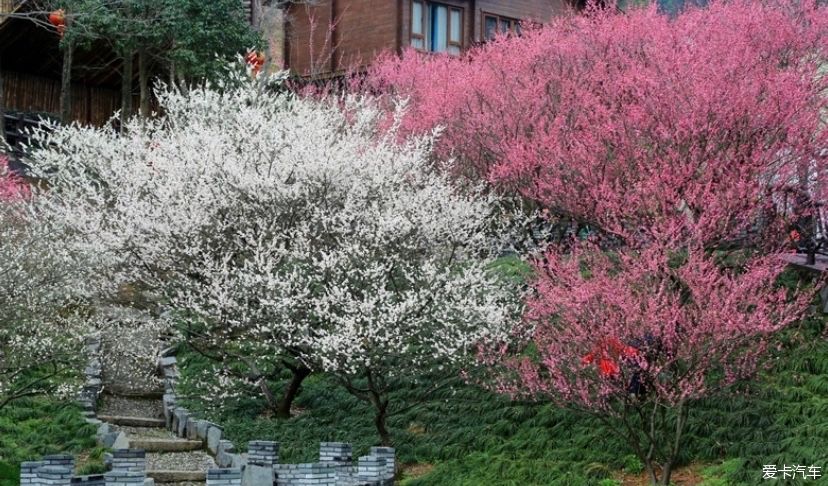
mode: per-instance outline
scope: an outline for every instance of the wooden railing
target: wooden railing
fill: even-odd
[[[17,112],[5,113],[0,119],[5,126],[6,142],[11,149],[13,153],[21,153],[22,146],[29,142],[30,136],[30,131],[43,125],[39,116]],[[1,143],[0,145],[0,152],[4,151]]]

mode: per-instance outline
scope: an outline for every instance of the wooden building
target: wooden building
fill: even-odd
[[[0,16],[0,89],[3,115],[0,119],[7,142],[15,152],[27,138],[27,130],[39,124],[40,118],[60,119],[61,105],[61,83],[63,64],[63,53],[59,47],[60,39],[54,29],[48,29],[30,19]],[[121,101],[120,76],[121,60],[105,45],[93,45],[91,49],[76,50],[74,54],[71,89],[71,121],[99,126],[106,123],[120,107]],[[26,2],[21,0],[0,0],[0,15],[26,7]],[[0,153],[5,149],[0,145]]]
[[[38,13],[27,19],[25,13],[38,10],[37,2],[30,0],[0,0],[0,104],[0,111],[6,114],[1,117],[8,141],[14,146],[24,135],[22,129],[33,125],[40,116],[60,119],[61,83],[64,60],[63,52],[60,48],[60,37],[54,28],[47,27],[46,14]],[[122,105],[122,77],[124,62],[108,42],[98,41],[73,50],[71,67],[70,121],[99,126],[109,122]],[[139,106],[138,57],[133,60],[131,91],[132,107],[137,110]],[[253,0],[239,0],[248,19],[252,17]],[[153,72],[150,76],[168,74]],[[9,13],[20,13],[16,16],[8,16]],[[256,0],[258,6],[262,0]]]
[[[455,54],[502,31],[518,32],[522,21],[542,22],[567,11],[567,0],[330,0],[298,1],[282,9],[261,0],[240,0],[254,27],[260,29],[269,46],[267,54],[269,71],[286,67],[301,75],[328,75],[367,65],[384,51],[399,52],[410,46],[426,52],[444,52]],[[63,57],[57,33],[28,19],[4,17],[5,13],[26,7],[30,0],[0,0],[0,89],[8,134],[19,133],[21,124],[28,125],[40,115],[57,117],[60,112],[60,97]],[[85,124],[103,125],[121,106],[121,76],[123,62],[105,42],[94,47],[75,50],[72,66],[71,120]],[[139,106],[135,97],[132,106]]]
[[[380,53],[388,51],[399,52],[409,47],[428,52],[442,52],[456,54],[476,43],[485,41],[500,31],[519,31],[521,22],[530,21],[543,23],[553,16],[568,12],[567,0],[320,0],[307,4],[297,4],[287,7],[286,18],[285,66],[300,75],[326,75],[360,67],[371,63]]]
[[[0,17],[0,59],[2,72],[4,109],[10,112],[19,112],[56,115],[60,113],[60,95],[63,54],[59,47],[59,36],[52,30],[48,30],[27,19]],[[118,108],[120,101],[120,62],[113,52],[102,45],[91,49],[77,50],[73,64],[71,96],[72,102],[72,120],[97,125],[105,123]],[[11,0],[0,0],[0,11],[4,8],[8,10],[23,2]]]

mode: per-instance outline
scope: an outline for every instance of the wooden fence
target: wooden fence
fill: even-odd
[[[0,0],[0,23],[2,23],[7,17],[3,15],[13,12],[24,0]]]
[[[14,72],[3,72],[3,97],[7,109],[15,111],[41,113],[56,115],[60,113],[60,81],[53,79]],[[74,83],[71,94],[72,120],[85,124],[100,126],[106,123],[120,106],[120,90],[88,86]]]

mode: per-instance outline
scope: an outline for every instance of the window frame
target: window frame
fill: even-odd
[[[464,7],[441,2],[435,2],[428,0],[411,0],[410,13],[411,21],[409,25],[409,46],[419,51],[429,53],[444,53],[450,55],[459,55],[464,49],[465,45],[466,25],[466,8]],[[432,43],[432,11],[433,7],[445,7],[447,12],[445,28],[446,30],[446,51],[435,51]],[[420,20],[422,27],[422,33],[418,34],[414,33],[414,4],[420,4],[422,8],[422,17]],[[458,37],[459,41],[452,41],[452,12],[459,12],[460,18]],[[415,39],[422,43],[422,48],[414,46]],[[456,48],[458,52],[454,53],[450,52],[452,48]]]
[[[424,0],[412,0],[410,12],[411,20],[409,27],[410,38],[408,45],[418,50],[428,50],[427,34],[428,28],[428,2]],[[417,34],[414,33],[414,17],[415,19],[414,8],[415,3],[421,5],[421,12],[420,27],[421,33]],[[417,39],[421,42],[422,48],[414,47],[413,39]]]
[[[447,53],[453,55],[459,55],[463,50],[463,44],[465,33],[464,11],[462,7],[451,6],[447,5],[448,9],[447,24]],[[456,42],[452,41],[452,12],[459,12],[460,17],[459,22],[459,29],[458,38],[460,40]],[[458,52],[454,54],[450,52],[451,47],[456,47]]]
[[[523,23],[523,20],[505,16],[494,13],[483,11],[481,14],[481,42],[487,42],[494,39],[489,37],[486,27],[487,19],[491,18],[495,20],[497,27],[496,34],[521,35],[521,28],[520,24]],[[509,26],[507,32],[502,32],[500,27],[505,21]]]

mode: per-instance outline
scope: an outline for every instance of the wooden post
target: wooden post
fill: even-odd
[[[2,61],[2,54],[0,54],[0,152],[4,151],[7,141],[5,129],[5,95],[3,78]]]

